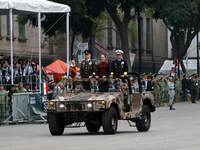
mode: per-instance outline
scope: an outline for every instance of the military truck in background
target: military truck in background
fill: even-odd
[[[150,127],[151,123],[151,112],[155,111],[153,94],[150,92],[142,92],[142,86],[140,76],[137,72],[133,72],[122,78],[127,81],[123,83],[121,78],[109,78],[73,79],[68,79],[65,77],[63,77],[63,82],[64,86],[63,95],[55,99],[48,102],[48,106],[47,111],[49,118],[49,130],[52,135],[62,135],[65,127],[77,127],[81,127],[81,123],[84,124],[89,132],[98,132],[101,126],[102,126],[105,134],[115,134],[117,130],[118,120],[127,120],[130,126],[135,126],[138,131],[148,131]],[[103,93],[99,92],[95,89],[95,84],[105,82],[107,81],[112,81],[118,83],[122,89],[120,91],[116,91],[104,92]],[[69,91],[67,92],[68,87],[71,82],[75,83],[79,82],[80,83],[89,82],[92,90],[86,91],[83,90],[79,92]],[[138,79],[139,88],[139,92],[135,92],[131,85],[130,76],[136,75]],[[136,125],[131,125],[133,121]],[[71,124],[75,124],[74,126]]]

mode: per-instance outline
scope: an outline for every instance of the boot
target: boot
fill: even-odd
[[[172,106],[171,104],[169,110],[174,110],[176,109],[172,107]]]
[[[168,101],[167,103],[167,107],[169,107],[170,106]]]

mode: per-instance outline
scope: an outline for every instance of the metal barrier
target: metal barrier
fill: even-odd
[[[7,101],[6,103],[6,96],[5,96],[2,94],[0,94],[0,124],[4,122],[3,121],[7,118],[7,110],[6,107],[7,109],[6,105]]]
[[[42,122],[46,122],[45,116],[46,118],[47,114],[46,113],[42,111],[42,102],[41,98],[40,93],[15,93],[14,95],[13,93],[12,106],[13,112],[12,114],[13,118],[13,122],[32,122],[37,121]]]
[[[14,78],[14,84],[18,84],[20,82],[24,83],[22,84],[29,83],[30,85],[30,90],[32,91],[36,90],[37,91],[39,90],[39,86],[38,83],[39,79],[37,78],[40,78],[36,75],[28,75],[26,76],[20,75],[16,76]],[[0,84],[3,84],[4,85],[4,89],[9,90],[9,88],[11,84],[11,78],[8,83],[7,81],[7,77],[9,77],[8,75],[4,76],[1,76],[0,74]],[[40,77],[42,78],[42,82],[43,81],[45,80],[45,76]]]
[[[12,112],[13,120],[15,122],[29,122],[29,118],[30,118],[28,113],[29,111],[28,112],[29,107],[28,109],[29,99],[29,95],[26,93],[14,93],[13,95],[12,104],[12,108],[13,112],[12,110],[13,114]]]

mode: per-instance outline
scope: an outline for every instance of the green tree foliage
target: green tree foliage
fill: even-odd
[[[186,36],[186,41],[183,47],[179,50],[179,54],[181,66],[184,72],[186,72],[185,66],[184,65],[182,59],[185,55],[191,43],[191,42],[200,29],[200,0],[156,0],[148,6],[150,7],[145,11],[146,15],[148,15],[152,16],[156,19],[162,19],[165,24],[171,33],[170,39],[172,46],[172,50],[175,57],[176,49],[176,37],[177,33],[185,32]]]
[[[129,71],[133,70],[131,68],[130,62],[129,53],[128,38],[129,27],[128,26],[131,19],[132,18],[131,13],[134,9],[134,8],[139,6],[141,10],[144,9],[147,4],[149,5],[154,0],[94,0],[84,0],[85,4],[87,8],[87,13],[91,15],[95,18],[98,17],[101,12],[105,10],[108,12],[119,32],[120,36],[122,49],[124,52],[124,59],[126,59],[128,63]]]

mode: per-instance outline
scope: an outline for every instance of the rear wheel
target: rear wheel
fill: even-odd
[[[110,108],[104,111],[103,114],[102,119],[102,123],[103,129],[105,134],[115,134],[117,130],[118,120],[118,118],[116,110],[114,107],[110,107]]]
[[[62,122],[62,116],[60,114],[52,113],[48,113],[49,119],[49,129],[51,134],[54,135],[62,135],[64,130],[64,126]]]
[[[100,128],[100,125],[97,125],[92,123],[88,121],[86,123],[86,127],[89,132],[92,133],[98,132]]]
[[[148,131],[150,127],[151,121],[151,116],[149,107],[147,105],[143,105],[142,116],[143,119],[141,120],[137,120],[136,123],[137,130],[141,132],[144,131]]]

